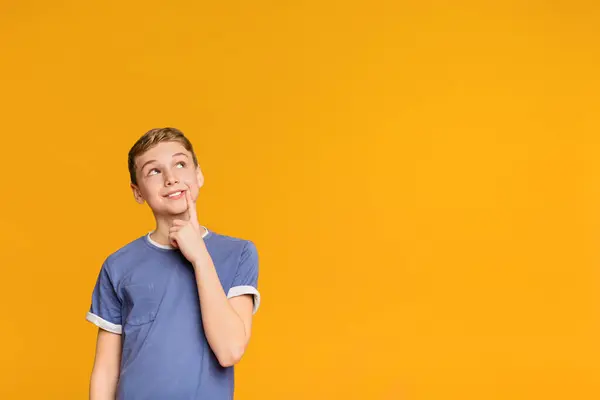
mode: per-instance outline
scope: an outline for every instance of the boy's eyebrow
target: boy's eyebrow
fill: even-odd
[[[156,160],[149,160],[143,164],[140,168],[140,171],[143,170],[146,165],[156,162]]]
[[[140,168],[140,170],[143,170],[145,166],[151,163],[156,162],[156,160],[149,160],[143,164]],[[189,158],[187,154],[180,152],[178,153],[174,153],[172,157],[174,158],[174,157],[182,155]]]

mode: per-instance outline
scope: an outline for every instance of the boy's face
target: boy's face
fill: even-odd
[[[160,215],[177,215],[186,212],[187,206],[185,191],[189,189],[194,200],[198,197],[199,188],[203,185],[203,178],[200,168],[194,165],[192,154],[188,151],[179,142],[172,141],[168,142],[162,142],[135,158],[137,184],[131,184],[135,200],[141,204],[146,201],[154,213]]]

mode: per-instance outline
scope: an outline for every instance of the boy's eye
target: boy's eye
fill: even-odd
[[[148,176],[155,175],[161,172],[160,171],[160,170],[156,168],[153,168],[149,170],[147,174]],[[180,169],[181,168],[185,168],[186,164],[184,161],[180,161],[175,164],[176,168]]]

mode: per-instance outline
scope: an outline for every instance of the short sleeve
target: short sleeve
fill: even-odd
[[[99,274],[93,291],[91,305],[86,317],[88,321],[107,331],[117,334],[122,334],[121,315],[121,303],[107,269],[107,263],[104,263]]]
[[[256,247],[253,242],[247,241],[242,252],[236,273],[232,284],[227,295],[228,298],[249,294],[253,295],[254,305],[253,310],[253,314],[257,312],[260,304],[260,294],[258,290],[258,255]]]

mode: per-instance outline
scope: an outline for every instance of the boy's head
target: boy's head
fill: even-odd
[[[132,190],[136,201],[141,204],[146,201],[155,214],[166,215],[175,215],[184,213],[187,209],[185,191],[190,190],[193,200],[197,199],[199,189],[203,184],[204,179],[191,143],[178,129],[168,127],[153,129],[147,132],[135,143],[129,152],[128,163]]]

